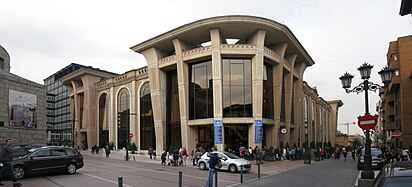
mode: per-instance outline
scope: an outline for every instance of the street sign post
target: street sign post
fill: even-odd
[[[377,118],[374,116],[367,114],[363,116],[361,116],[358,120],[358,125],[361,129],[365,130],[369,130],[374,128],[377,124]]]

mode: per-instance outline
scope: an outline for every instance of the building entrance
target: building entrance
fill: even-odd
[[[248,124],[232,125],[228,125],[224,124],[224,135],[225,151],[231,152],[235,152],[237,155],[240,147],[242,146],[246,148],[249,146],[248,143]]]

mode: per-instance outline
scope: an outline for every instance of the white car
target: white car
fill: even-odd
[[[251,165],[249,161],[241,158],[233,154],[228,152],[223,152],[215,151],[212,153],[218,153],[218,157],[221,161],[222,163],[222,167],[218,170],[228,170],[233,173],[240,171],[241,165],[243,166],[243,171],[250,171],[251,169]],[[209,152],[205,152],[201,157],[198,162],[198,166],[200,170],[203,170],[208,169],[208,162],[210,158]]]

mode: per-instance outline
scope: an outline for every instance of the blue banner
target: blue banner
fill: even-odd
[[[214,144],[220,144],[224,143],[222,141],[222,120],[214,120]]]
[[[254,142],[257,143],[262,143],[263,137],[263,127],[262,120],[255,120],[255,138]]]

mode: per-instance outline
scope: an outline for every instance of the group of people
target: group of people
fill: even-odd
[[[410,161],[412,157],[412,147],[410,146],[407,148],[398,148],[391,146],[393,147],[381,147],[382,153],[383,151],[384,156],[388,161],[392,163],[400,161]]]
[[[161,159],[161,164],[163,165],[176,166],[176,167],[180,165],[181,166],[186,166],[186,160],[188,156],[188,155],[187,151],[185,147],[179,149],[175,148],[172,150],[168,152],[167,153],[164,149],[162,152]],[[165,162],[168,160],[168,163]]]

